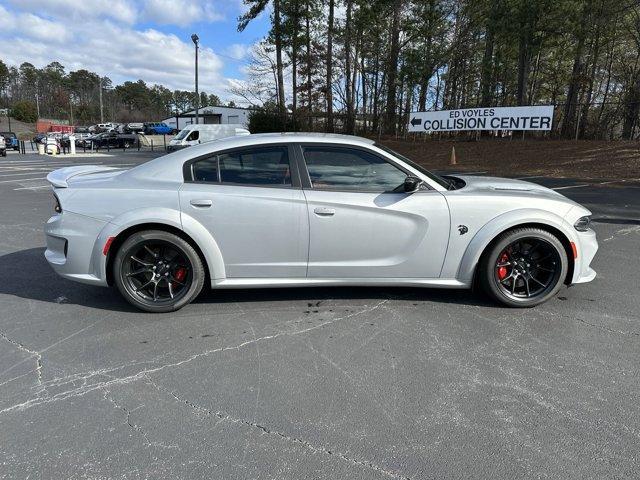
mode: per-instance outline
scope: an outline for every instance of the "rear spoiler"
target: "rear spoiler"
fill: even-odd
[[[64,188],[68,188],[68,182],[71,178],[86,175],[116,170],[125,170],[120,168],[95,165],[82,165],[80,166],[75,166],[58,169],[51,172],[46,177],[48,182],[52,184],[53,187]]]

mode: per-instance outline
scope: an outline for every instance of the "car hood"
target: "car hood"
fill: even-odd
[[[488,177],[455,175],[455,177],[463,180],[466,184],[461,191],[470,192],[501,193],[528,194],[532,194],[548,196],[556,199],[559,198],[567,199],[563,195],[552,189],[533,183],[520,180],[511,179],[496,177]]]

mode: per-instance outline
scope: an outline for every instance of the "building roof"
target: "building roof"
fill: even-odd
[[[226,111],[245,111],[247,112],[253,110],[250,108],[237,107],[221,106],[206,106],[202,107],[199,107],[199,115],[214,114],[220,114]],[[177,116],[181,117],[186,116],[195,116],[195,109],[181,113]]]

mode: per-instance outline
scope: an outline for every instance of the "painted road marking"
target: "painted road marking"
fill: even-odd
[[[24,172],[22,173],[18,173],[4,174],[0,174],[0,177],[8,177],[17,176],[28,175],[32,175],[40,173],[41,172]],[[17,180],[19,180],[18,178]]]
[[[18,183],[23,181],[32,180],[37,180],[46,179],[46,177],[34,177],[36,178],[22,179],[4,180],[0,181],[0,183]]]
[[[51,188],[51,185],[47,184],[47,185],[38,186],[24,187],[16,188],[12,189],[15,191],[20,190],[31,190],[47,188]]]

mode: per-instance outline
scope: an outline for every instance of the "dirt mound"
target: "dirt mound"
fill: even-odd
[[[526,139],[483,139],[476,141],[461,141],[410,139],[383,139],[382,143],[430,169],[464,171],[485,171],[489,174],[514,176],[537,175],[591,179],[640,179],[640,143],[633,141],[548,140]],[[455,147],[457,165],[451,167],[449,163],[452,147]]]
[[[11,129],[9,129],[9,123],[6,116],[0,116],[0,131],[13,131],[19,138],[23,139],[29,139],[31,135],[35,132],[35,124],[31,123],[27,123],[21,122],[11,118]],[[22,137],[26,135],[26,138]]]

